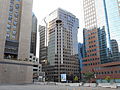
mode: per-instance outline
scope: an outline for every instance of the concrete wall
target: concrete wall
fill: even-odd
[[[19,61],[7,60],[2,60],[4,61],[0,60],[0,84],[23,84],[32,83],[33,73],[33,68],[32,63],[21,61],[17,62]]]
[[[6,37],[6,28],[7,22],[6,22],[8,18],[8,12],[9,4],[8,0],[0,0],[0,60],[2,60],[4,56],[4,48]]]
[[[31,36],[32,22],[32,6],[33,0],[22,0],[22,5],[21,18],[20,23],[21,21],[20,26],[20,30],[19,41],[20,43],[19,44],[18,59],[22,59],[29,58],[30,48]]]

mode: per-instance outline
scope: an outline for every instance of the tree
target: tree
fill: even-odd
[[[88,73],[84,73],[84,77],[85,81],[90,82],[91,79],[94,78],[94,73],[92,72],[86,72]]]
[[[105,79],[108,83],[110,82],[111,78],[110,76],[106,76]]]
[[[76,82],[78,82],[78,77],[76,75],[74,78],[75,83]]]

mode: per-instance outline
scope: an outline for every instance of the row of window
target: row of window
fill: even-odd
[[[89,23],[85,23],[86,28],[90,29],[91,27],[91,29],[95,27],[96,27],[96,21],[91,22],[91,20]]]
[[[97,75],[110,74],[115,74],[120,73],[120,70],[116,71],[112,71],[100,72],[96,72]]]
[[[13,35],[16,35],[17,31],[16,33],[16,30],[10,31],[12,30],[7,29],[7,33],[11,33],[11,31]]]
[[[101,63],[97,62],[95,63],[83,64],[83,66],[91,66],[100,64]]]
[[[90,49],[92,50],[87,50],[87,53],[96,51],[96,49]]]
[[[16,30],[15,30],[17,26],[17,23],[19,22],[16,21],[18,17],[19,13],[18,15],[18,12],[13,13],[14,7],[13,8],[14,2],[14,0],[11,0],[10,3],[9,15],[8,20],[7,28],[6,32],[7,30],[6,38],[13,39],[17,38],[16,37],[16,32],[17,34]],[[17,10],[17,12],[20,6],[20,4],[16,4],[15,6],[15,10]],[[14,15],[15,20],[13,21],[13,25],[11,25],[12,23],[13,15],[11,14],[15,14]],[[14,30],[11,31],[10,29],[13,28]],[[17,0],[15,1],[19,1],[21,0]]]
[[[15,39],[17,37],[14,35],[11,36],[8,32],[6,35],[6,38]]]
[[[85,18],[90,17],[90,16],[95,17],[96,13],[94,8],[90,8],[92,9],[88,9],[84,11],[85,17]]]
[[[94,56],[98,55],[96,54],[98,53],[95,53],[87,55],[87,57]]]
[[[9,11],[13,11],[14,9],[13,4],[10,4],[10,6]],[[15,6],[15,10],[18,10],[20,8],[20,4],[16,4]]]
[[[84,26],[88,29],[92,29],[96,27],[97,25],[98,24],[94,23],[90,25],[86,25]]]
[[[5,52],[8,52],[17,53],[17,48],[5,48]]]
[[[97,37],[94,36],[92,36],[87,39],[89,40]]]
[[[90,41],[89,44],[95,43],[96,41],[95,39],[94,41]]]
[[[89,36],[90,36],[96,33],[97,32],[91,32],[85,35],[86,37]]]
[[[9,24],[7,24],[7,29],[11,29],[14,25],[15,26],[17,26],[17,23],[19,22],[15,21],[13,23],[13,26],[11,25]],[[10,22],[9,19],[8,22]]]
[[[94,0],[84,0],[83,4],[84,2],[84,6],[87,6],[94,3]]]
[[[82,61],[84,62],[90,61],[99,60],[99,58],[98,58],[89,58],[91,59],[86,59]]]
[[[96,47],[96,44],[92,45],[88,47],[90,48]]]

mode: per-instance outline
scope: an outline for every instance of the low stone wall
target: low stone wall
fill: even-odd
[[[60,85],[67,86],[82,86],[82,83],[56,83],[56,85]]]
[[[27,62],[23,61],[19,61],[9,60],[0,60],[0,84],[26,84],[34,82],[32,81],[33,75],[33,67],[32,63]]]
[[[118,87],[116,83],[111,83],[113,84],[109,83],[99,83],[98,85],[99,87],[112,88],[117,88]]]
[[[83,86],[92,87],[96,87],[98,85],[95,83],[84,83]]]
[[[83,82],[79,83],[66,83],[52,82],[35,82],[35,84],[40,85],[55,85],[68,86],[76,86],[80,87],[78,86],[91,87],[98,87],[96,86],[107,88],[116,88],[120,86],[120,83],[111,83],[113,84],[109,83],[97,83],[99,84],[93,83],[81,83]]]

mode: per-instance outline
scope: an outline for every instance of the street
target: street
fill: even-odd
[[[77,87],[67,86],[53,85],[38,85],[31,84],[27,85],[0,85],[0,90],[120,90],[120,88],[116,89],[107,88],[95,87],[96,88],[88,87]]]

